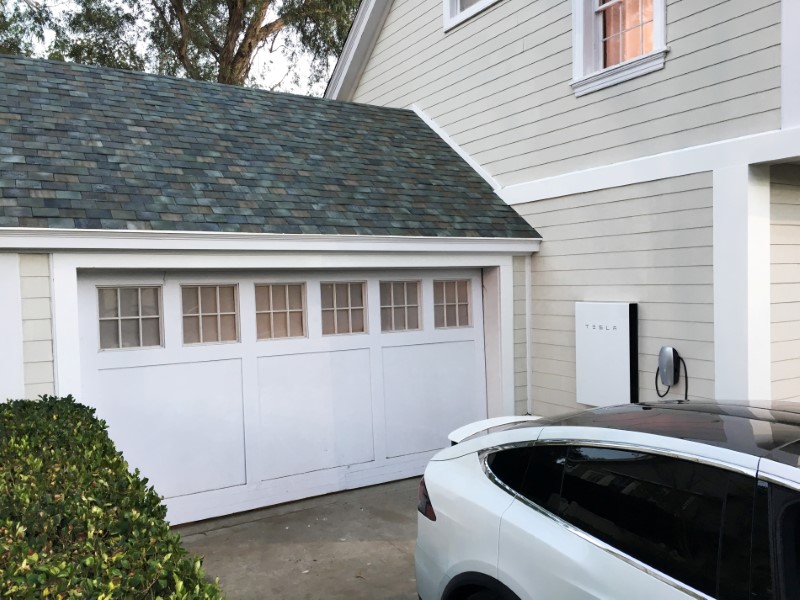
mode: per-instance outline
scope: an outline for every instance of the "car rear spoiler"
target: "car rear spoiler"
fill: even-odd
[[[453,431],[448,435],[451,445],[455,445],[476,434],[487,431],[493,428],[512,424],[539,420],[541,418],[537,416],[526,415],[524,416],[509,416],[497,417],[471,423],[461,427]]]

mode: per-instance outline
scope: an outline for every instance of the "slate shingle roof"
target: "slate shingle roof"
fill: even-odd
[[[339,102],[65,63],[0,56],[0,227],[185,230],[242,232],[526,238],[539,235],[492,191],[470,167],[411,111]]]

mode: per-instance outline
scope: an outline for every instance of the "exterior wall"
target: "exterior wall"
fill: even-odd
[[[780,165],[771,168],[771,225],[771,363],[772,400],[800,400],[800,284],[800,214],[800,165]]]
[[[353,98],[357,102],[403,107],[416,103],[503,186],[780,127],[780,1],[739,0],[668,0],[667,41],[670,51],[662,70],[575,99],[572,89],[571,6],[570,0],[503,0],[446,34],[442,30],[442,0],[395,0]]]
[[[710,173],[697,174],[533,202],[516,207],[536,226],[544,239],[540,251],[532,258],[533,339],[532,370],[535,414],[547,416],[579,407],[576,400],[574,305],[576,301],[618,301],[639,303],[639,388],[641,401],[656,400],[654,381],[659,348],[665,345],[674,346],[687,361],[690,398],[714,398],[712,189]],[[668,396],[682,399],[684,391],[683,379]]]
[[[20,254],[19,259],[22,305],[23,351],[25,394],[29,399],[44,394],[55,394],[54,375],[53,345],[49,254]]]
[[[0,367],[0,402],[10,399],[22,398],[25,394],[23,359],[23,354],[20,281],[20,264],[19,255],[15,253],[0,252],[0,305],[2,309],[0,313]]]
[[[514,334],[514,368],[515,374],[514,387],[514,414],[523,415],[528,412],[527,398],[528,394],[528,379],[529,365],[526,330],[526,296],[525,257],[513,257],[513,264]]]

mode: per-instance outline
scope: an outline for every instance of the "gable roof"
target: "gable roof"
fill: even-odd
[[[325,91],[324,97],[330,99],[351,100],[384,24],[392,4],[392,0],[362,0],[349,32],[342,51],[332,73]]]
[[[494,194],[486,182],[411,111],[355,104],[59,62],[0,56],[0,227],[91,229],[136,229],[278,233],[510,238],[539,238],[533,227]]]

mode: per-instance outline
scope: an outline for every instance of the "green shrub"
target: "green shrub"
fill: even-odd
[[[165,521],[166,510],[154,489],[137,472],[129,473],[127,464],[106,433],[106,424],[94,417],[94,409],[76,403],[73,398],[42,397],[39,401],[20,400],[0,404],[0,598],[87,598],[100,600],[110,598],[221,598],[219,585],[205,581],[200,559],[190,557]]]

